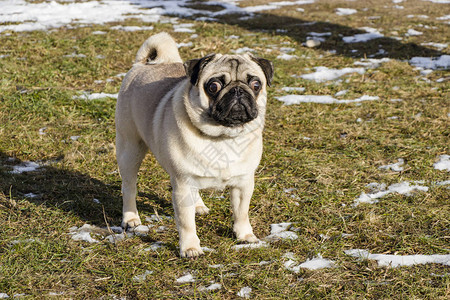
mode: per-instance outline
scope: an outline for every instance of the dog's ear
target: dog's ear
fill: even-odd
[[[250,54],[251,59],[257,63],[260,66],[264,73],[266,78],[267,84],[269,86],[271,86],[272,81],[274,73],[274,67],[272,62],[266,59],[262,58],[256,57]]]
[[[190,81],[192,85],[196,85],[198,83],[199,75],[202,70],[208,62],[209,62],[215,57],[215,53],[211,53],[213,54],[209,54],[202,58],[198,59],[193,59],[188,61],[184,63],[185,70],[188,77],[190,77]]]

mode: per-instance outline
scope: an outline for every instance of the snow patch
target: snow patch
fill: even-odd
[[[290,60],[298,58],[298,56],[296,55],[291,55],[286,53],[282,53],[284,54],[281,54],[276,57],[277,59],[286,60]]]
[[[443,55],[441,56],[436,58],[428,57],[414,57],[410,59],[409,63],[414,66],[423,68],[428,69],[449,69],[450,67],[450,55]]]
[[[325,259],[322,257],[320,253],[315,257],[311,259],[307,259],[304,263],[298,264],[292,252],[289,252],[284,255],[284,259],[285,258],[289,259],[284,263],[285,268],[290,271],[295,273],[299,273],[301,268],[303,268],[311,270],[315,270],[325,268],[330,268],[335,267],[335,262],[331,260]]]
[[[165,248],[165,246],[163,242],[159,241],[155,242],[150,245],[150,247],[145,248],[144,251],[157,251]]]
[[[303,87],[284,87],[280,89],[283,91],[288,92],[295,91],[300,92],[304,92],[305,90],[305,88]]]
[[[244,54],[248,52],[255,52],[255,50],[247,47],[241,47],[243,48],[239,48],[231,51],[234,53],[237,54]]]
[[[176,283],[181,283],[179,284],[188,283],[194,282],[196,281],[193,275],[189,273],[185,275],[176,279]]]
[[[344,253],[350,256],[365,259],[377,260],[379,266],[389,266],[393,267],[406,266],[410,266],[420,264],[434,263],[439,264],[450,266],[450,254],[444,255],[434,254],[436,255],[397,255],[375,254],[371,254],[369,251],[360,249],[353,249],[349,250],[345,250]]]
[[[232,246],[231,248],[235,250],[248,249],[253,249],[267,247],[270,245],[268,243],[263,241],[260,241],[256,243],[242,244],[240,244]]]
[[[289,105],[303,103],[307,103],[330,104],[341,104],[356,103],[364,101],[370,101],[379,100],[379,96],[372,96],[364,95],[358,98],[354,99],[347,99],[339,100],[331,96],[325,95],[286,95],[284,96],[274,97],[278,100],[284,102],[285,105]]]
[[[132,279],[133,281],[138,282],[144,282],[146,280],[147,276],[153,274],[153,271],[147,270],[143,273],[145,274],[137,275],[135,275]]]
[[[390,58],[384,58],[378,59],[370,58],[368,59],[362,59],[358,61],[354,62],[354,65],[359,65],[367,68],[372,69],[378,68],[382,64],[386,62],[390,61]]]
[[[100,92],[102,93],[93,93],[91,94],[87,92],[82,92],[82,94],[77,96],[73,96],[72,99],[77,100],[75,99],[89,100],[93,100],[107,98],[113,98],[117,99],[118,97],[118,93],[114,94],[106,93]]]
[[[31,172],[36,171],[39,167],[40,169],[40,165],[37,163],[29,161],[24,161],[26,162],[23,162],[19,165],[13,166],[13,170],[9,173],[16,174],[21,174],[27,172]]]
[[[353,14],[357,13],[357,10],[356,9],[346,8],[336,8],[336,14],[342,16],[344,16]]]
[[[439,157],[439,161],[433,164],[433,167],[438,170],[445,170],[450,172],[450,155],[442,155]]]
[[[271,224],[271,233],[265,239],[268,241],[276,241],[289,239],[290,240],[296,240],[298,237],[297,233],[288,230],[292,225],[292,223],[281,223],[277,224]]]
[[[409,196],[416,191],[420,191],[427,192],[429,188],[425,186],[417,185],[410,185],[410,182],[404,181],[403,182],[390,185],[386,190],[386,184],[371,183],[366,186],[373,190],[371,193],[367,194],[364,192],[356,199],[354,201],[353,207],[357,207],[361,203],[365,203],[372,204],[380,202],[377,199],[381,198],[389,194],[394,193],[398,193],[404,195]]]
[[[238,291],[237,296],[244,298],[249,299],[252,291],[252,288],[247,286],[242,288],[241,288],[239,292]]]
[[[314,82],[323,82],[337,79],[345,74],[354,73],[364,74],[366,69],[362,68],[352,68],[334,69],[330,69],[326,67],[320,66],[315,68],[316,71],[312,73],[306,74],[301,75],[300,77],[304,79],[316,81]]]
[[[132,18],[136,18],[146,22],[157,22],[161,16],[161,9],[144,9],[127,1],[114,1],[110,0],[98,1],[72,2],[66,2],[62,3],[54,1],[46,1],[39,3],[30,3],[24,0],[7,0],[2,2],[2,8],[0,14],[0,23],[13,23],[6,25],[0,25],[0,33],[9,30],[17,32],[40,30],[48,30],[74,24],[80,26],[87,24],[104,24],[110,22],[118,22]]]
[[[440,43],[429,42],[425,43],[421,43],[422,46],[429,46],[437,48],[439,50],[443,50],[447,48],[448,46],[448,44],[446,43]]]
[[[408,29],[407,33],[405,34],[408,36],[418,36],[423,34],[424,33],[413,29]]]
[[[404,170],[403,166],[404,164],[404,159],[400,158],[399,158],[397,163],[396,163],[385,165],[380,166],[379,169],[386,170],[391,170],[395,172],[400,172]]]
[[[207,287],[203,287],[203,286],[199,288],[199,291],[207,291],[220,290],[222,287],[222,285],[218,283],[213,283]]]
[[[143,31],[147,30],[149,31],[154,29],[154,27],[152,26],[126,26],[118,25],[116,26],[110,27],[110,29],[115,30],[119,30],[128,32]]]
[[[345,43],[351,43],[366,42],[370,40],[384,37],[384,35],[382,34],[376,29],[368,27],[363,27],[365,28],[360,28],[366,31],[366,33],[356,34],[352,36],[347,36],[342,38]]]
[[[92,232],[97,229],[95,228],[97,227],[88,224],[84,224],[81,228],[73,227],[69,230],[72,231],[68,234],[72,235],[72,239],[76,241],[85,241],[89,243],[98,243],[99,241],[93,238],[92,239],[91,232]]]

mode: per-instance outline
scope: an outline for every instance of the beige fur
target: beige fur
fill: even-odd
[[[254,173],[259,163],[262,152],[262,137],[266,100],[266,83],[263,71],[248,55],[240,56],[229,56],[216,55],[201,72],[198,84],[193,86],[187,76],[174,41],[168,34],[162,33],[151,37],[141,46],[136,57],[136,62],[125,78],[119,93],[116,111],[116,152],[122,181],[123,203],[123,227],[134,227],[141,223],[136,206],[136,183],[139,166],[149,148],[163,168],[169,173],[173,190],[172,199],[177,227],[179,232],[180,256],[185,257],[194,257],[203,253],[196,233],[195,222],[195,213],[206,213],[210,210],[205,205],[199,195],[199,189],[210,188],[223,189],[227,186],[231,188],[231,201],[234,218],[234,231],[239,240],[250,242],[257,242],[248,218],[248,208],[254,185]],[[262,79],[262,89],[257,99],[259,117],[241,126],[231,127],[222,126],[204,117],[204,112],[209,108],[209,101],[203,88],[204,82],[215,74],[224,74],[228,80],[238,80],[250,72]],[[238,58],[245,63],[235,67],[228,60]],[[154,50],[158,56],[148,63],[148,58]]]

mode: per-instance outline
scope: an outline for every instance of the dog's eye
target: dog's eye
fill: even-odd
[[[258,80],[253,80],[250,84],[251,88],[256,92],[258,92],[261,88],[261,82]]]
[[[217,81],[212,81],[214,82],[209,83],[208,87],[208,91],[212,94],[215,94],[220,91],[222,87],[221,83]]]

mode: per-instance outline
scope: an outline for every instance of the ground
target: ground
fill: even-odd
[[[260,1],[200,1],[131,1],[135,4],[102,1],[70,20],[64,17],[93,2],[4,1],[0,3],[5,9],[0,18],[0,296],[120,299],[178,298],[331,299],[448,299],[450,293],[449,150],[449,5],[444,1],[341,1],[321,0],[280,2]],[[184,61],[214,52],[250,51],[275,63],[275,78],[269,90],[263,156],[258,170],[249,214],[256,235],[265,240],[263,247],[238,249],[233,234],[228,191],[202,191],[202,196],[211,213],[197,218],[197,230],[206,254],[195,260],[181,259],[178,254],[178,237],[173,219],[169,178],[150,154],[140,170],[138,204],[145,231],[138,234],[120,235],[121,205],[120,180],[114,155],[114,99],[140,45],[149,35],[165,30],[176,38]],[[308,39],[322,42],[312,49],[305,44]],[[36,8],[36,16],[20,19],[20,10],[31,16]],[[284,238],[272,238],[276,231],[285,232]],[[432,263],[417,263],[422,259],[432,259]],[[142,9],[145,4],[159,8]],[[327,96],[326,101],[311,96]]]

